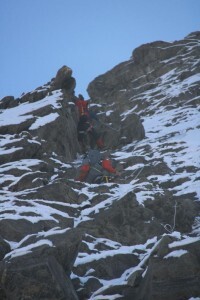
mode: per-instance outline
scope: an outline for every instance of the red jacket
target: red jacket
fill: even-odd
[[[102,167],[107,171],[111,173],[116,173],[116,169],[112,167],[111,161],[108,159],[104,159],[102,162]]]
[[[78,176],[77,180],[83,182],[86,178],[88,174],[90,169],[90,165],[89,164],[85,164],[81,166],[80,171],[79,178]]]
[[[84,114],[89,116],[88,105],[88,101],[83,100],[79,99],[78,98],[75,102],[75,106],[76,105],[78,109],[79,115],[80,116],[84,115]]]

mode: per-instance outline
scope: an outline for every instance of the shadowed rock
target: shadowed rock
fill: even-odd
[[[34,300],[39,299],[60,300],[65,299],[74,300],[78,300],[76,293],[69,278],[54,257],[50,256],[46,258],[23,258],[23,263],[16,261],[12,262],[12,264],[6,263],[1,263],[0,267],[1,277],[1,283],[2,287],[7,299],[13,299],[17,300],[24,299],[30,299]]]

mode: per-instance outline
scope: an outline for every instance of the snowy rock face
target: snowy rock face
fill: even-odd
[[[10,96],[0,100],[0,259],[0,300],[35,299],[97,299],[157,300],[198,299],[200,295],[200,201],[200,65],[200,32],[194,32],[181,41],[169,43],[159,41],[144,45],[134,50],[131,59],[118,65],[89,84],[88,91],[91,98],[90,108],[98,112],[99,127],[104,133],[106,147],[110,150],[116,166],[122,173],[113,183],[89,184],[75,181],[82,158],[76,132],[78,118],[73,101],[74,97],[75,80],[72,76],[72,70],[66,66],[62,67],[50,82],[16,100]]]

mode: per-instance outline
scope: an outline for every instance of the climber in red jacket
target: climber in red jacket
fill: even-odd
[[[89,116],[89,107],[88,109],[89,102],[84,99],[83,95],[79,94],[78,96],[79,97],[75,99],[75,104],[78,110],[79,116],[80,118],[82,115],[86,115]]]
[[[103,169],[109,173],[114,174],[118,176],[120,175],[120,172],[116,171],[118,170],[112,166],[112,162],[110,158],[110,153],[107,151],[104,155],[104,157],[102,161],[102,165]]]
[[[112,165],[112,161],[111,161],[109,152],[107,152],[103,154],[103,159],[95,163],[95,165],[91,165],[90,159],[86,156],[83,160],[81,168],[80,166],[79,174],[78,178],[76,180],[83,182],[94,183],[101,183],[105,182],[107,183],[111,181],[112,181],[113,177],[121,175],[120,174]],[[95,151],[97,152],[99,150],[92,150],[90,151]],[[99,157],[101,156],[99,151]]]
[[[80,168],[78,177],[76,179],[77,181],[81,181],[82,182],[86,181],[86,178],[90,170],[90,163],[88,158],[86,156],[83,160],[82,164]]]

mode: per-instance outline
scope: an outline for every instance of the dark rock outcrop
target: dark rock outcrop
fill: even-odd
[[[0,236],[0,261],[3,259],[5,255],[11,251],[10,245]]]
[[[200,294],[200,287],[198,283],[200,279],[199,262],[199,253],[197,250],[199,247],[199,241],[190,245],[186,245],[173,248],[174,252],[170,255],[170,251],[167,244],[165,246],[167,255],[166,253],[164,259],[160,258],[159,251],[157,255],[152,256],[149,262],[147,271],[144,278],[137,287],[130,289],[126,295],[125,299],[129,300],[134,299],[138,300],[141,299],[161,299],[165,300],[172,299],[188,299],[193,296],[194,297],[198,297]]]
[[[57,73],[55,78],[53,80],[53,85],[52,83],[53,89],[54,90],[61,89],[65,89],[65,90],[73,92],[75,88],[76,84],[76,82],[74,78],[72,76],[72,69],[66,66],[63,66],[63,67],[59,69]]]
[[[0,264],[0,273],[2,288],[7,298],[5,299],[20,299],[29,297],[31,299],[78,299],[75,292],[69,276],[73,265],[77,255],[82,236],[81,232],[77,230],[66,230],[63,232],[57,233],[53,233],[46,238],[45,235],[41,236],[33,235],[20,244],[20,248],[15,250],[14,252],[10,252]]]
[[[7,96],[3,98],[2,97],[0,104],[0,109],[4,109],[11,108],[17,106],[17,102],[13,96]]]
[[[46,258],[40,258],[40,257],[33,259],[23,257],[23,264],[21,260],[19,262],[15,260],[12,264],[7,263],[1,264],[0,268],[2,279],[1,281],[6,298],[3,299],[14,299],[18,300],[23,299],[57,299],[62,300],[60,299],[78,300],[78,298],[70,280],[54,257],[49,256]]]

